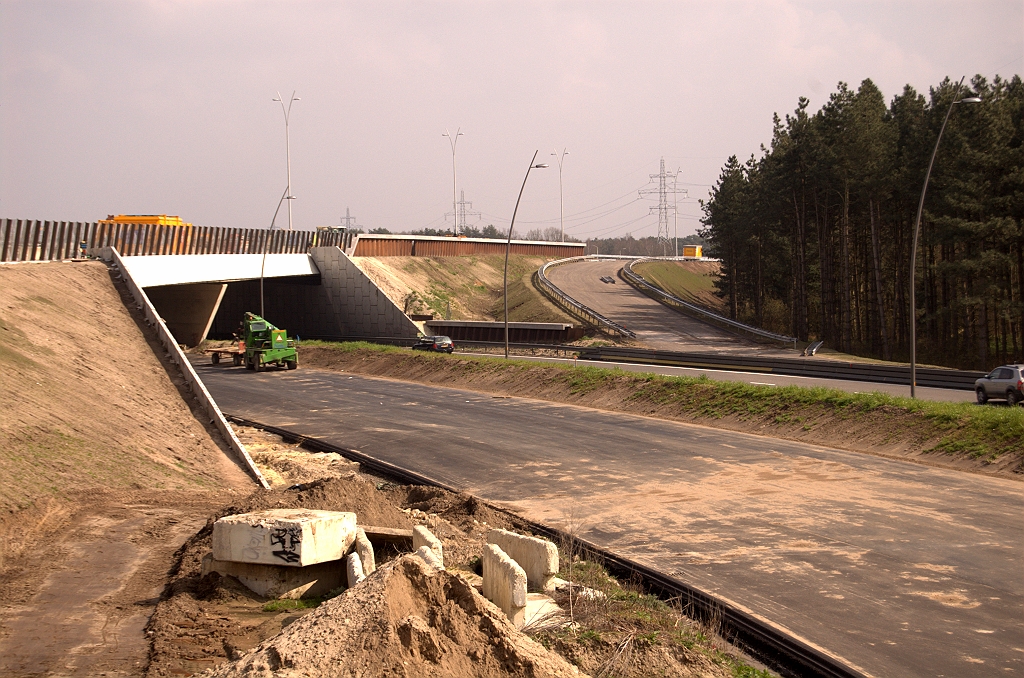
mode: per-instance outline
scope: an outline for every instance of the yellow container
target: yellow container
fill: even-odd
[[[683,250],[683,257],[689,257],[702,258],[702,246],[696,245],[684,245]]]
[[[140,224],[170,226],[192,226],[191,223],[183,222],[179,216],[169,215],[108,215],[108,219],[98,221],[102,224]]]

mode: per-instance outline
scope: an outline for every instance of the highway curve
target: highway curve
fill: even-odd
[[[796,355],[796,351],[760,344],[673,310],[641,293],[618,277],[618,272],[624,263],[620,260],[583,260],[549,268],[546,273],[549,280],[566,294],[608,318],[636,332],[638,340],[655,349],[696,352],[732,353],[746,355],[774,355],[790,357]],[[600,277],[611,277],[615,283],[601,282]]]
[[[985,676],[1024,672],[1024,581],[1021,577],[1024,484],[792,442],[586,408],[309,369],[255,373],[225,365],[212,366],[197,358],[198,373],[225,412],[326,440],[375,457],[505,505],[534,520],[563,528],[570,522],[583,538],[730,600],[873,676]]]

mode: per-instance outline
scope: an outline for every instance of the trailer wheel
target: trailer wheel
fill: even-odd
[[[297,368],[297,360],[287,360],[285,364],[286,364],[286,368],[289,370],[293,370]]]
[[[254,370],[255,366],[254,361],[253,361],[247,357],[246,356],[245,362],[245,366],[247,370]]]
[[[216,352],[213,352],[211,358],[211,362],[215,365],[219,364],[220,360],[220,354]]]
[[[238,366],[242,364],[242,356],[239,354],[234,354],[232,357],[232,361],[234,366]]]

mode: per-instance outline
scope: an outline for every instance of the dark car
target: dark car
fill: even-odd
[[[455,347],[451,339],[446,336],[425,336],[420,338],[412,347],[413,350],[422,350],[452,353]]]
[[[984,404],[990,399],[1005,399],[1010,406],[1014,406],[1024,401],[1024,365],[1005,365],[995,369],[987,376],[979,379],[974,383],[978,404]]]

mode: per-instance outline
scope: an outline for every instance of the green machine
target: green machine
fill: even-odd
[[[297,355],[295,339],[288,339],[286,330],[280,329],[255,313],[245,312],[243,323],[245,355],[244,357],[246,368],[262,372],[270,364],[285,367],[290,370],[297,368]]]

